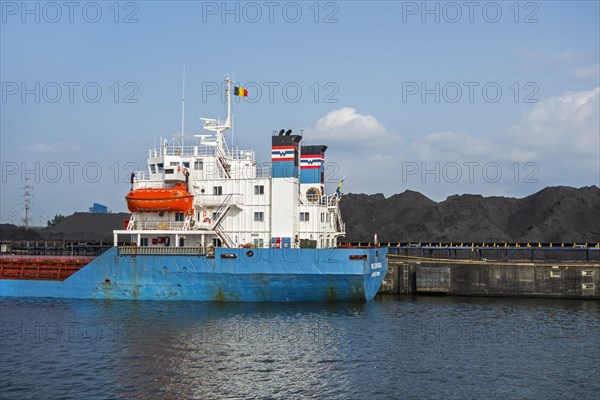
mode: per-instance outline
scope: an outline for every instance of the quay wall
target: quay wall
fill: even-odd
[[[538,262],[516,261],[498,261],[455,259],[423,259],[390,255],[387,275],[380,289],[380,294],[427,294],[469,296],[537,297],[560,298],[600,299],[600,262],[592,261],[542,261]]]

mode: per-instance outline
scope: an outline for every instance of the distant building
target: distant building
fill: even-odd
[[[108,213],[108,209],[107,206],[102,205],[98,203],[93,203],[93,206],[89,208],[89,212],[92,213],[97,213],[104,214]]]

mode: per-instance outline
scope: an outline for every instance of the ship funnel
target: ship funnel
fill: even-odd
[[[328,146],[322,145],[311,145],[307,146],[301,146],[300,175],[300,182],[303,184],[324,184],[325,160],[325,152]]]
[[[283,129],[281,129],[278,134],[279,136],[283,136],[285,132],[285,130]]]
[[[302,138],[300,135],[291,135],[291,130],[287,130],[289,134],[274,136],[272,138],[272,178],[284,178],[289,177],[296,178],[298,177],[299,161],[299,144]]]
[[[286,131],[285,134],[286,136],[290,136],[292,132],[292,130],[290,129]]]

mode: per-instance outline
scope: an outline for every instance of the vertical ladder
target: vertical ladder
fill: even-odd
[[[402,264],[402,273],[403,273],[402,277],[403,283],[402,288],[404,293],[406,294],[410,293],[409,274],[409,265],[405,263]]]

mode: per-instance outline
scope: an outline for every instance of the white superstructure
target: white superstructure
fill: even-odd
[[[161,142],[161,147],[149,149],[147,170],[137,172],[132,179],[132,193],[139,193],[146,189],[166,189],[185,186],[193,197],[192,206],[185,211],[170,210],[142,210],[130,207],[132,213],[125,229],[114,231],[115,246],[120,241],[132,241],[138,246],[209,247],[314,247],[318,248],[335,247],[337,238],[346,234],[339,208],[340,194],[325,195],[323,174],[325,146],[301,146],[302,137],[282,130],[273,135],[272,165],[258,165],[253,150],[239,150],[228,146],[223,133],[231,127],[231,81],[226,76],[227,119],[223,122],[213,119],[204,119],[204,128],[212,134],[195,135],[197,143],[191,146],[184,146],[174,140]],[[302,154],[303,147],[312,150],[317,147],[322,149],[320,154]],[[153,203],[170,202],[157,196]]]

